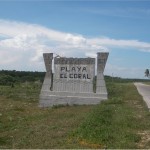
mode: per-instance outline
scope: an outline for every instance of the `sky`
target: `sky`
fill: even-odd
[[[43,53],[54,53],[54,56],[58,55],[62,57],[79,57],[77,58],[91,57],[96,58],[96,52],[110,52],[104,73],[106,75],[115,76],[125,78],[145,78],[144,73],[146,69],[150,69],[150,0],[21,0],[23,1],[15,0],[0,0],[0,70],[10,70],[33,71],[45,71],[45,68],[43,58]]]

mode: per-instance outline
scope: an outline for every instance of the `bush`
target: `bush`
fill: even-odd
[[[13,76],[7,75],[1,75],[0,78],[0,85],[11,85],[15,82],[15,78],[11,77]]]

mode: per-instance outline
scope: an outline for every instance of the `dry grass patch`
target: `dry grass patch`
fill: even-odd
[[[35,98],[40,94],[38,93],[39,89],[31,89],[33,85],[28,84],[28,88],[25,90],[18,86],[20,85],[14,86],[17,87],[13,89],[10,87],[1,87],[3,91],[0,94],[0,149],[32,149],[41,148],[39,149],[48,148],[70,148],[77,147],[81,148],[80,144],[74,143],[70,144],[68,141],[69,135],[75,128],[77,128],[87,115],[95,106],[71,106],[73,107],[65,106],[59,106],[51,108],[38,108],[38,99]],[[20,93],[24,93],[25,92],[26,97],[20,98]],[[32,96],[32,92],[34,93]],[[30,88],[32,91],[31,93]],[[37,95],[34,94],[37,93]],[[19,91],[20,88],[20,92]]]
[[[36,86],[32,83],[28,83],[28,86],[16,85],[15,84],[15,88],[1,86],[0,89],[0,149],[23,149],[33,149],[40,148],[38,149],[77,148],[93,148],[91,149],[100,148],[128,148],[150,148],[150,140],[149,142],[150,134],[150,114],[148,109],[145,103],[142,98],[138,93],[135,87],[132,83],[116,83],[107,85],[109,93],[109,100],[101,103],[100,105],[92,106],[57,106],[52,108],[48,108],[42,109],[38,107],[38,99],[40,88]]]
[[[135,87],[132,83],[120,83],[116,84],[108,85],[109,96],[109,100],[102,103],[94,109],[93,110],[79,128],[74,132],[73,137],[77,139],[79,140],[77,141],[86,141],[86,143],[90,143],[103,146],[101,148],[120,149],[142,148],[140,146],[143,141],[145,141],[141,139],[145,138],[143,137],[147,138],[149,134],[146,134],[146,136],[142,136],[139,132],[142,133],[146,130],[150,130],[150,114],[146,105],[142,98],[138,93],[136,88]],[[149,141],[147,141],[145,145],[143,143],[143,148],[150,148]],[[85,148],[89,148],[88,145],[85,145]]]
[[[150,147],[150,131],[149,130],[147,131],[143,131],[138,133],[141,137],[141,139],[139,143],[137,145],[138,148],[143,149],[149,149]]]

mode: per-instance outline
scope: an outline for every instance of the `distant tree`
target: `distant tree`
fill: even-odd
[[[38,72],[24,71],[8,70],[0,70],[0,85],[11,85],[13,83],[22,83],[27,81],[32,82],[33,82],[41,80],[39,81],[43,82],[45,74],[45,72]]]
[[[14,83],[15,81],[15,80],[12,76],[8,75],[0,75],[0,85],[10,85]]]
[[[149,69],[146,69],[145,71],[145,75],[146,77],[150,77]]]

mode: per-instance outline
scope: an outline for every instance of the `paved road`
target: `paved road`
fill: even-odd
[[[137,82],[133,84],[136,86],[139,93],[139,94],[143,96],[143,98],[147,105],[150,110],[150,85],[148,85],[141,83],[137,83]]]

